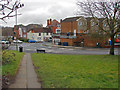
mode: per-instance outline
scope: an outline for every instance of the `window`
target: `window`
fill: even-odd
[[[104,26],[105,27],[109,27],[107,23],[105,21]]]
[[[80,30],[78,30],[78,33],[80,33]]]
[[[67,36],[69,36],[69,32],[67,32]]]
[[[105,26],[107,26],[105,22],[104,25]]]
[[[82,22],[78,22],[78,25],[81,26],[82,24]]]
[[[24,36],[25,37],[26,37],[25,33]]]
[[[40,41],[41,41],[41,37],[38,37],[37,40]]]
[[[24,34],[26,31],[27,30],[24,30]]]
[[[95,24],[95,22],[92,22],[91,26],[94,26]]]
[[[89,33],[89,30],[87,30],[87,33]]]
[[[39,36],[41,36],[41,33],[39,33]]]
[[[74,30],[74,36],[76,36],[76,30]]]
[[[61,29],[56,29],[56,33],[61,33]]]
[[[60,24],[57,24],[57,27],[60,27]]]

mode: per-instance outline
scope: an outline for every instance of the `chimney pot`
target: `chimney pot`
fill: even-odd
[[[60,23],[62,23],[62,19],[60,19]]]
[[[51,25],[50,24],[48,19],[47,22],[47,26]]]
[[[50,26],[52,23],[52,19],[50,19]]]

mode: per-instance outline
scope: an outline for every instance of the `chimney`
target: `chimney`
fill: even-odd
[[[50,26],[52,23],[52,19],[50,19]]]
[[[62,19],[60,19],[60,23],[62,23]]]
[[[49,20],[48,18],[47,22],[47,26],[49,26],[50,25]]]

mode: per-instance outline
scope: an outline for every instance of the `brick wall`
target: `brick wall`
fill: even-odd
[[[77,21],[73,21],[75,22],[65,22],[61,23],[61,33],[73,32],[74,33],[75,28],[77,33],[78,31],[78,30],[77,26],[78,28],[77,24],[78,26]]]
[[[108,43],[108,38],[96,38],[98,37],[94,38],[89,36],[85,36],[84,39],[84,46],[87,47],[96,47],[96,43],[100,43],[101,48],[102,47],[105,47],[106,43],[107,41]]]
[[[68,42],[69,47],[70,46],[74,46],[74,41],[75,43],[76,39],[68,39],[62,38],[61,41],[61,43],[66,42]]]

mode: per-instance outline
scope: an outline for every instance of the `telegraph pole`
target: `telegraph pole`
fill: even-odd
[[[15,12],[16,16],[15,20],[16,22],[16,28],[17,26],[17,8],[15,8]],[[16,34],[16,51],[18,51],[17,40],[17,31]]]

